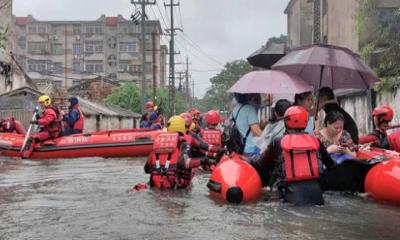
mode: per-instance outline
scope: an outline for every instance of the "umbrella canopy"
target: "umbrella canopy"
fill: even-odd
[[[275,63],[285,55],[286,44],[284,43],[280,43],[268,42],[266,45],[261,48],[250,55],[247,59],[248,61],[252,66],[259,67],[267,69],[270,69],[273,64]]]
[[[379,79],[374,73],[360,58],[357,54],[348,49],[331,45],[315,44],[313,45],[307,46],[294,49],[272,66],[272,69],[286,72],[290,74],[299,76],[307,82],[318,88],[326,86],[334,89],[345,88],[368,89],[372,88]]]
[[[290,75],[286,73],[281,71],[268,70],[266,71],[253,71],[246,74],[237,81],[227,92],[236,93],[247,94],[251,93],[270,94],[287,94],[300,93],[304,92],[313,91],[313,87],[305,82],[299,77]]]

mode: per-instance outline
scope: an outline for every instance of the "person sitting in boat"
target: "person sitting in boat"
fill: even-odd
[[[162,189],[170,189],[185,188],[189,186],[194,175],[192,169],[200,166],[203,164],[208,164],[209,160],[206,158],[192,158],[191,143],[187,141],[186,135],[188,130],[186,125],[186,121],[180,116],[172,116],[167,123],[167,133],[163,133],[154,139],[153,151],[150,155],[144,167],[145,173],[150,174],[150,186]]]
[[[335,163],[331,158],[324,146],[317,138],[309,134],[304,131],[308,123],[309,116],[307,110],[300,106],[292,106],[287,109],[284,115],[284,120],[286,131],[282,137],[275,137],[257,160],[251,162],[262,179],[263,186],[273,183],[276,178],[280,194],[284,201],[298,205],[304,205],[308,204],[315,205],[320,205],[324,204],[323,193],[319,182],[320,174],[323,171],[321,162],[328,168],[335,168]]]
[[[325,147],[333,160],[334,160],[339,164],[343,162],[344,160],[355,159],[356,155],[355,146],[350,135],[344,128],[344,124],[345,118],[341,112],[335,111],[331,111],[325,116],[324,123],[324,128],[318,132],[317,137],[322,143]]]
[[[195,156],[204,156],[204,155],[211,158],[219,158],[217,157],[224,153],[224,149],[222,147],[208,143],[197,134],[193,131],[194,127],[194,123],[192,121],[192,117],[190,113],[185,112],[180,115],[185,121],[187,130],[187,134],[185,136],[187,140],[190,144],[192,148],[192,154]]]
[[[38,133],[32,134],[28,140],[22,155],[23,158],[29,158],[33,151],[33,142],[38,143],[36,142],[41,142],[49,139],[53,139],[59,137],[61,132],[61,121],[59,112],[57,108],[51,105],[52,102],[50,96],[44,95],[39,97],[38,102],[43,109],[42,113],[37,120],[32,121],[29,123],[39,125],[40,129]]]
[[[340,107],[338,103],[335,99],[335,97],[334,93],[332,89],[328,87],[322,87],[319,91],[319,110],[323,109],[326,115],[327,113],[334,111],[339,111],[344,117],[344,130],[346,130],[350,135],[354,143],[357,144],[359,143],[358,136],[358,129],[357,125],[354,120],[344,109]]]
[[[191,130],[197,134],[199,134],[201,132],[201,128],[200,123],[201,113],[198,109],[194,108],[191,110],[191,114],[193,118],[192,122],[194,123],[194,129]]]
[[[0,131],[2,132],[13,133],[22,134],[26,134],[26,129],[24,125],[18,120],[16,120],[12,117],[8,117],[6,120],[2,119],[0,121]]]
[[[261,152],[265,151],[268,146],[272,140],[273,139],[277,137],[281,137],[285,133],[284,114],[288,108],[292,105],[290,101],[286,99],[281,99],[276,102],[274,107],[272,110],[272,114],[270,122],[265,128],[263,131],[262,135],[259,137],[255,138],[255,144],[260,148]]]
[[[149,115],[149,119],[150,129],[162,129],[160,118],[160,116],[155,112],[151,112]]]
[[[62,132],[63,137],[64,136],[81,133],[83,132],[84,124],[84,116],[80,109],[79,102],[78,98],[74,96],[68,99],[69,103],[70,103],[69,110],[68,114],[63,116],[62,120],[64,123],[64,128]]]
[[[218,126],[220,122],[220,115],[218,111],[211,110],[206,113],[205,112],[204,118],[206,123],[206,127],[205,128],[201,130],[200,135],[203,140],[209,144],[215,145],[221,147],[222,145],[222,132],[218,127]]]
[[[142,116],[140,122],[140,128],[150,128],[151,124],[149,122],[150,113],[153,112],[154,112],[154,106],[155,106],[153,102],[152,101],[148,101],[145,106],[145,112]]]
[[[310,135],[314,135],[314,118],[313,114],[314,100],[313,92],[305,92],[301,93],[295,94],[294,100],[295,100],[293,105],[301,106],[305,108],[309,113],[309,117],[308,124],[305,130],[305,132],[309,133]]]
[[[375,128],[373,132],[365,136],[361,136],[360,139],[360,144],[372,143],[371,144],[371,146],[376,147],[378,147],[386,149],[391,149],[386,131],[386,128],[389,127],[389,124],[393,118],[394,114],[394,112],[392,108],[386,105],[382,105],[384,106],[377,107],[374,109],[372,114],[373,116],[373,121]]]

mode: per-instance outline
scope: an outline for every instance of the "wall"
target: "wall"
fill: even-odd
[[[354,96],[346,97],[342,98],[340,102],[342,107],[354,118],[358,126],[360,134],[366,134],[372,130],[372,119],[371,110],[368,109],[367,104],[367,98],[365,94],[360,96]],[[394,110],[395,114],[394,118],[391,123],[391,125],[395,125],[400,124],[400,111],[399,107],[400,99],[400,89],[395,92],[391,93],[386,93],[383,95],[377,95],[376,100],[376,106],[387,105],[391,106]]]
[[[307,45],[312,43],[312,28],[313,24],[312,17],[312,3],[309,3],[308,0],[291,0],[285,12],[287,14],[288,34],[289,47],[297,47],[303,45]]]
[[[331,0],[329,1],[323,1],[327,3],[327,16],[322,18],[325,22],[321,24],[323,35],[327,35],[327,43],[340,46],[346,47],[358,53],[359,47],[359,40],[356,27],[355,14],[358,7],[358,0]]]

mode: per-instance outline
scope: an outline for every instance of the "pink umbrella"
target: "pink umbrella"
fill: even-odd
[[[373,87],[375,83],[379,81],[378,77],[374,73],[360,58],[360,57],[349,49],[330,45],[315,44],[294,49],[272,66],[272,69],[287,72],[287,73],[299,76],[307,82],[318,88],[326,86],[333,89],[346,88],[369,89]]]
[[[305,82],[299,77],[290,75],[286,73],[281,71],[268,70],[266,71],[253,71],[246,74],[239,79],[227,92],[246,94],[251,93],[274,94],[287,94],[300,93],[304,92],[313,91],[313,87],[309,84]]]

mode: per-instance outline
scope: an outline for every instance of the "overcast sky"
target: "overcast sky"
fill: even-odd
[[[188,54],[191,63],[192,75],[195,82],[195,95],[199,97],[203,96],[206,90],[210,86],[209,79],[218,73],[226,62],[245,58],[264,44],[269,37],[285,34],[287,29],[286,16],[283,12],[289,0],[180,0],[180,8],[175,8],[176,27],[183,28],[184,34],[178,33],[176,48],[182,53],[176,56],[177,62],[183,62]],[[102,14],[109,16],[115,16],[120,13],[127,19],[134,10],[129,0],[14,0],[13,13],[18,16],[24,16],[31,14],[39,20],[89,20],[96,19]],[[157,0],[158,6],[147,7],[147,11],[151,19],[159,18],[163,27],[166,28],[164,21],[169,25],[169,14],[165,10],[164,3],[171,0]],[[177,71],[183,70],[183,65],[177,65]],[[168,44],[168,38],[164,37],[163,43]],[[161,13],[165,21],[160,17]]]

